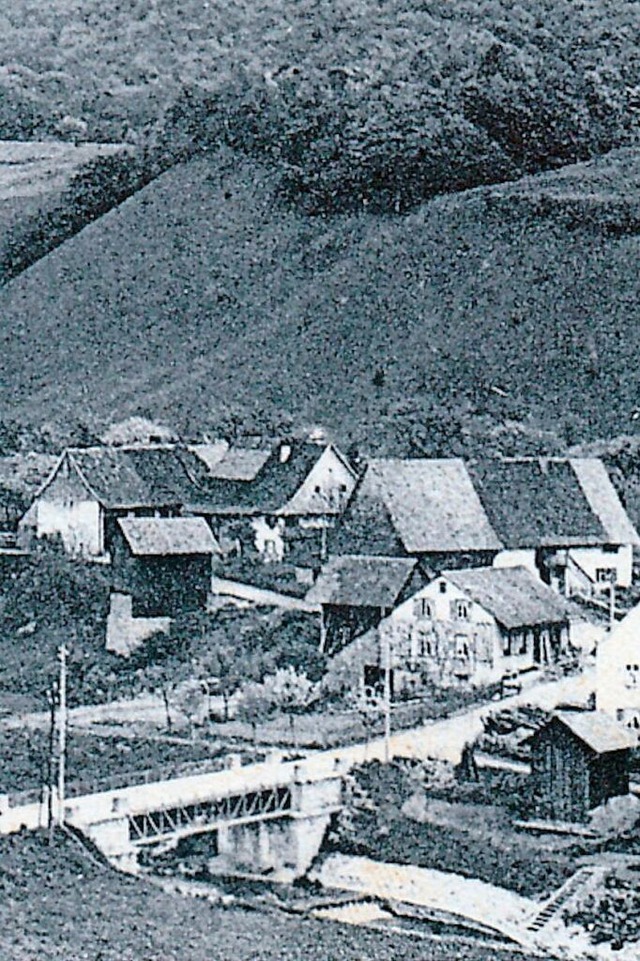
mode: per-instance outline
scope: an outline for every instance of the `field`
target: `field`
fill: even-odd
[[[622,152],[572,172],[586,187],[576,200],[567,172],[435,200],[407,216],[385,218],[369,213],[313,218],[282,203],[271,169],[224,149],[172,169],[9,284],[0,295],[4,330],[0,363],[0,416],[41,422],[86,420],[98,426],[135,411],[164,417],[187,433],[228,430],[231,422],[266,431],[326,423],[343,443],[402,453],[541,449],[635,429],[638,377],[628,361],[637,351],[638,235],[619,218],[606,225],[603,214],[636,204],[640,152]],[[541,216],[506,204],[512,193],[544,210]],[[578,226],[569,221],[592,198],[595,213]]]
[[[0,858],[2,865],[0,919],[3,958],[7,961],[57,961],[160,961],[203,961],[214,956],[217,961],[321,961],[340,958],[344,961],[422,961],[427,955],[431,961],[490,961],[492,950],[453,938],[417,940],[407,936],[385,934],[336,924],[289,917],[272,911],[264,914],[241,905],[222,908],[163,892],[147,882],[129,878],[97,865],[74,840],[58,837],[51,849],[42,835],[19,835],[0,839]],[[524,961],[523,955],[500,951],[502,961]]]

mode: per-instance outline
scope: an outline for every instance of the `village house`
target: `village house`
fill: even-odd
[[[609,590],[611,583],[625,589],[632,584],[633,548],[640,546],[640,538],[624,508],[602,461],[596,458],[530,458],[473,462],[468,465],[473,482],[493,527],[503,543],[503,550],[493,559],[496,566],[523,563],[562,593],[590,595]]]
[[[71,448],[64,451],[20,522],[20,540],[27,544],[35,539],[59,538],[66,552],[92,560],[108,560],[118,519],[127,516],[175,516],[181,513],[185,502],[195,499],[199,481],[204,472],[202,462],[188,451],[172,446],[150,446]]]
[[[218,548],[210,528],[204,519],[192,517],[131,517],[118,518],[112,544],[112,592],[107,627],[107,649],[120,653],[128,653],[151,633],[168,630],[172,618],[186,612],[205,609],[211,585],[212,559]]]
[[[569,610],[566,602],[524,567],[502,568],[486,567],[445,571],[396,608],[381,628],[384,642],[390,643],[398,671],[406,675],[404,686],[418,686],[418,677],[423,676],[439,684],[460,684],[483,685],[499,681],[508,674],[519,674],[557,661],[570,644]]]
[[[0,545],[4,539],[9,543],[15,544],[19,523],[35,494],[49,475],[57,460],[55,456],[38,453],[15,453],[0,458]]]
[[[322,568],[317,580],[306,596],[307,602],[321,607],[321,649],[332,655],[347,645],[356,637],[377,626],[383,618],[389,615],[402,599],[408,596],[424,582],[415,559],[346,555],[330,559]]]
[[[485,567],[445,571],[399,602],[392,612],[373,629],[354,642],[340,655],[359,663],[365,684],[379,683],[386,666],[390,665],[395,694],[419,694],[424,685],[451,686],[483,686],[498,682],[509,676],[519,676],[555,661],[568,650],[571,640],[571,609],[568,603],[524,567],[504,568]]]
[[[356,484],[357,473],[335,445],[293,441],[279,444],[253,473],[264,453],[238,457],[232,450],[212,471],[226,476],[210,476],[206,494],[190,504],[190,512],[207,517],[221,546],[234,545],[236,554],[247,554],[267,563],[287,561],[302,567],[314,567],[325,552],[327,531],[343,510]],[[246,476],[240,479],[241,470]]]
[[[630,728],[640,737],[640,604],[638,604],[599,641],[596,651],[596,708]]]
[[[590,811],[614,797],[625,795],[629,792],[629,759],[633,740],[628,733],[606,715],[596,711],[558,711],[546,725],[531,736],[532,778],[538,816],[557,822],[582,822],[588,819]]]
[[[435,573],[445,568],[523,566],[562,593],[592,595],[608,588],[611,581],[624,588],[631,584],[633,549],[640,541],[601,462],[595,458],[468,461],[449,459],[371,460],[337,526],[331,542],[331,554],[350,553],[417,557]]]

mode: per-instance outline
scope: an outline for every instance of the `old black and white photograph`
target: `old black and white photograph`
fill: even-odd
[[[0,960],[10,961],[639,961],[640,929],[640,2],[628,0],[0,0]]]

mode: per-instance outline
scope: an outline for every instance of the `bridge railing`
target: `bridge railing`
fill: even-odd
[[[68,799],[85,795],[110,791],[193,775],[219,772],[225,769],[227,764],[227,754],[198,761],[181,763],[169,766],[159,766],[141,770],[125,771],[108,777],[84,778],[73,779],[67,783],[66,795]],[[11,808],[43,800],[46,792],[42,786],[19,792],[9,792],[9,801]]]

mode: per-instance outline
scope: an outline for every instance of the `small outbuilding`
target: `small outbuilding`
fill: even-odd
[[[600,711],[559,711],[532,736],[532,774],[538,815],[546,819],[561,822],[582,822],[588,819],[589,812],[614,797],[629,793],[629,760],[633,739],[628,731]]]
[[[113,540],[113,578],[115,591],[132,595],[133,616],[173,616],[184,611],[204,609],[211,585],[212,557],[217,551],[217,544],[209,526],[203,518],[193,517],[153,518],[127,517],[118,520],[116,535]]]

